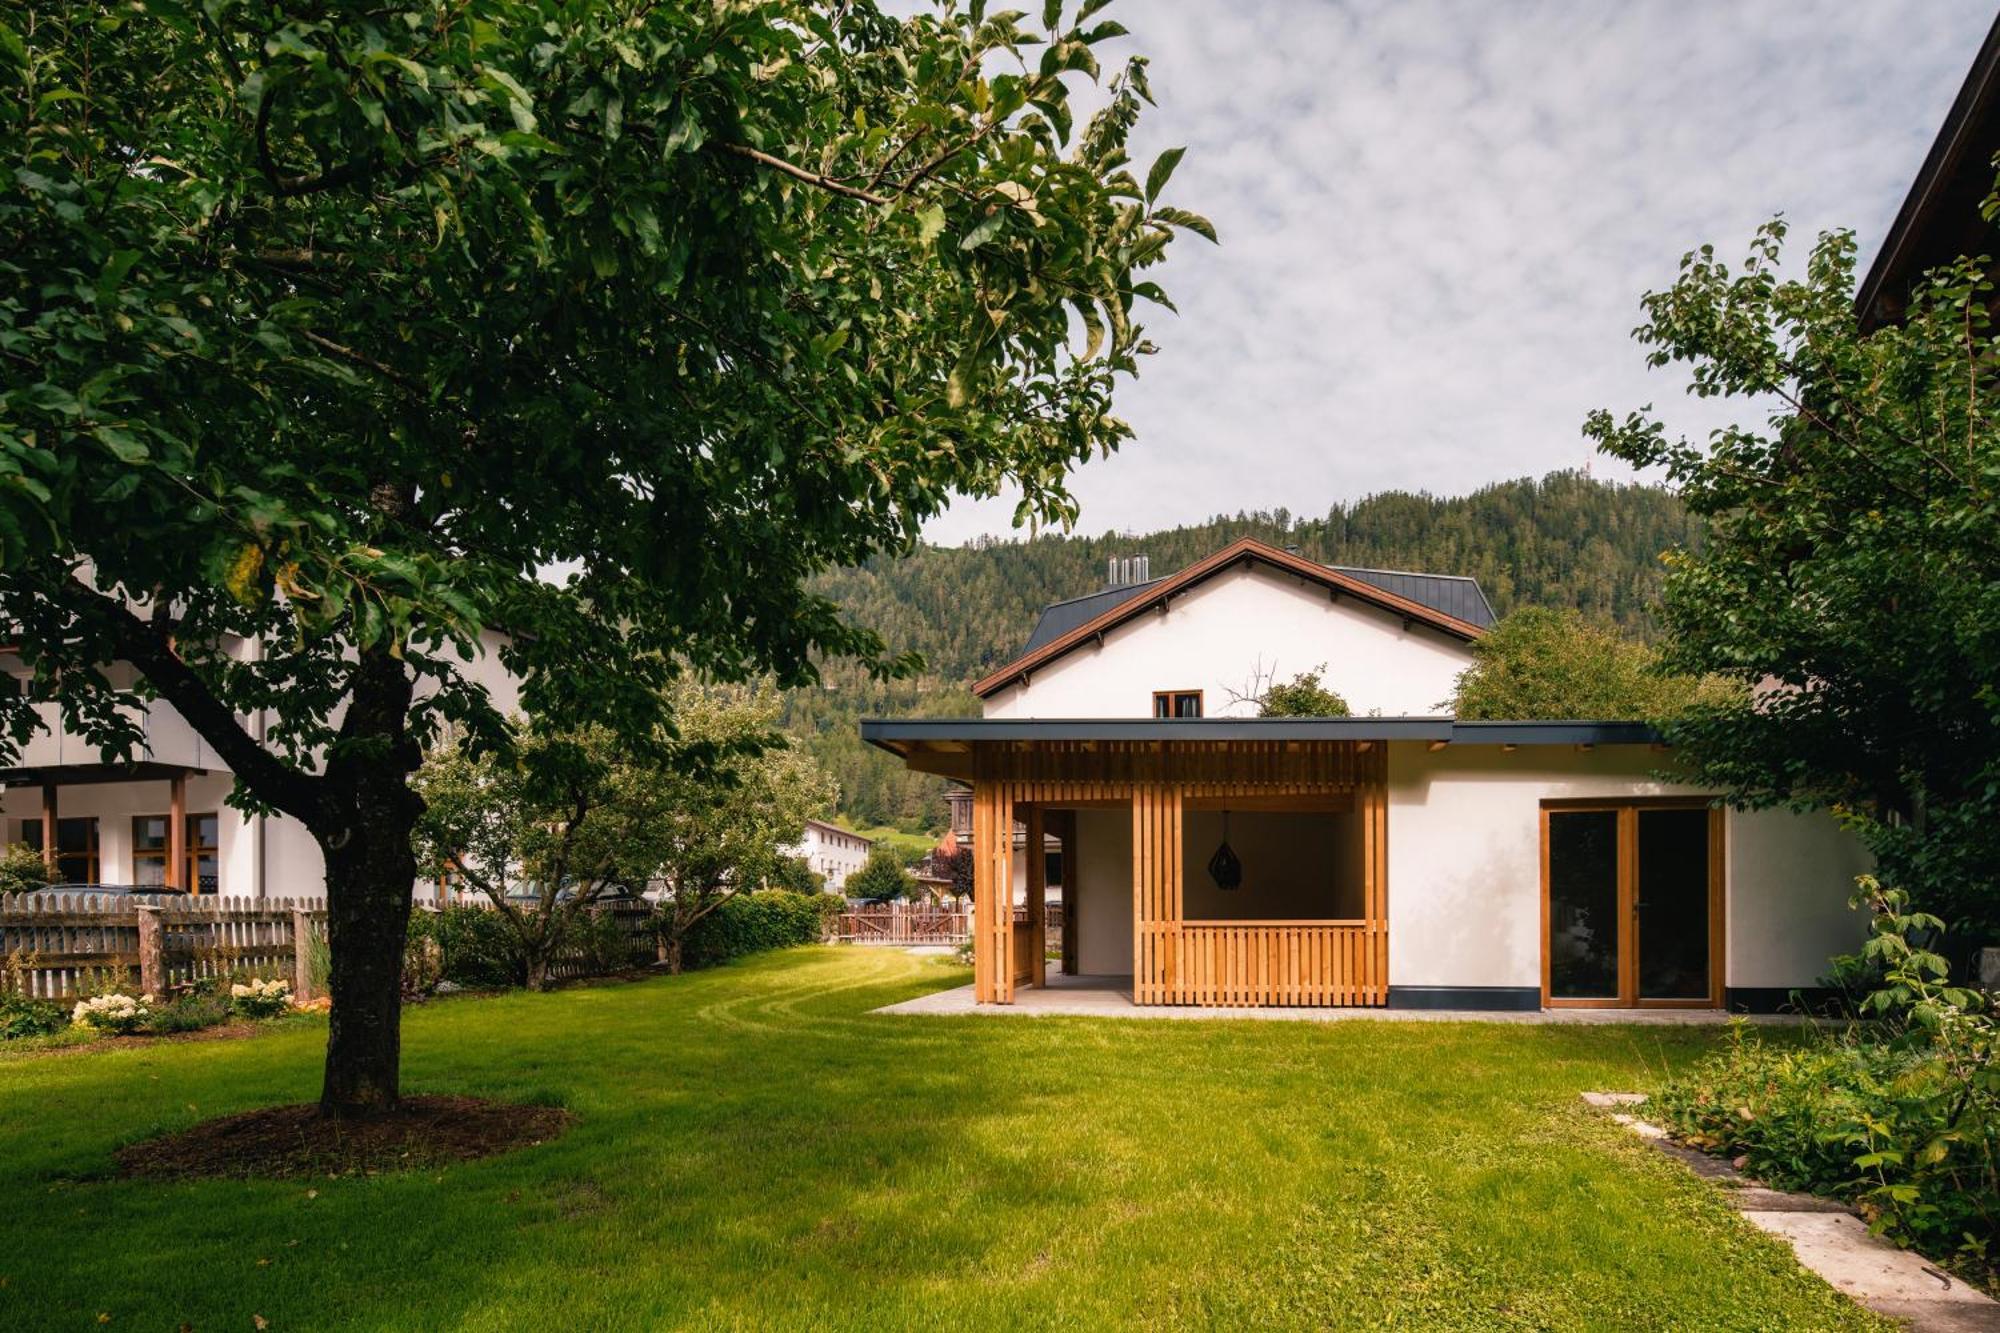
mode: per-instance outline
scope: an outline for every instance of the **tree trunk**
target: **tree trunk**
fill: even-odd
[[[393,1110],[399,1098],[401,983],[416,866],[409,839],[410,822],[399,828],[379,827],[355,832],[341,848],[322,848],[326,852],[331,964],[329,1030],[320,1107],[323,1114],[354,1118]]]
[[[392,1111],[399,1099],[401,980],[417,866],[410,838],[424,807],[409,783],[422,755],[406,729],[413,686],[404,664],[378,649],[360,655],[340,742],[326,772],[333,799],[315,832],[326,860],[332,1004],[320,1109],[325,1116],[360,1117]]]
[[[682,938],[680,933],[670,931],[661,935],[661,958],[670,974],[679,974],[683,971],[682,954]]]
[[[527,988],[539,993],[548,989],[548,957],[543,951],[537,950],[530,953],[526,959],[527,973]]]

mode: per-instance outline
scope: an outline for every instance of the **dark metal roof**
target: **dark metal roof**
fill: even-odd
[[[1016,656],[1025,656],[1164,581],[1156,579],[1145,582],[1105,588],[1096,592],[1050,604],[1043,609],[1027,641]]]
[[[1146,741],[1325,740],[1403,740],[1495,745],[1654,744],[1662,740],[1657,730],[1647,723],[1623,721],[1460,721],[1447,717],[1243,718],[1158,719],[1124,718],[935,718],[865,719],[860,723],[863,740],[886,749],[923,742],[973,742],[1099,740]]]
[[[1333,565],[1329,568],[1390,593],[1483,628],[1490,628],[1497,618],[1476,580],[1468,576],[1439,575]],[[1043,609],[1029,637],[1016,656],[1025,657],[1084,624],[1168,581],[1164,578],[1102,589],[1092,593],[1052,603]]]
[[[1497,618],[1476,580],[1470,576],[1446,575],[1362,568],[1334,565],[1333,569],[1386,591],[1483,628],[1491,628]]]

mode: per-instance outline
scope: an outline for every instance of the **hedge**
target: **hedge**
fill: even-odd
[[[843,899],[831,893],[803,894],[780,889],[734,895],[694,924],[683,941],[682,966],[688,969],[711,966],[750,953],[819,942],[824,936],[827,918],[842,909]]]

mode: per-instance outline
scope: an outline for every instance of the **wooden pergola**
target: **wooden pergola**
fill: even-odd
[[[1074,830],[1066,812],[1094,807],[1130,810],[1133,878],[1134,1002],[1141,1004],[1260,1005],[1381,1005],[1387,996],[1386,747],[1374,741],[1189,741],[1049,740],[966,744],[937,756],[969,778],[973,793],[975,995],[980,1002],[1010,1004],[1019,985],[1045,982],[1043,858],[1031,854],[1025,867],[1027,922],[1016,924],[1013,900],[1016,819],[1026,826],[1025,848],[1039,849],[1048,830],[1068,844]],[[1199,921],[1184,911],[1182,819],[1198,803],[1224,800],[1242,810],[1352,809],[1362,820],[1362,916],[1348,919]],[[911,766],[934,767],[910,753]]]

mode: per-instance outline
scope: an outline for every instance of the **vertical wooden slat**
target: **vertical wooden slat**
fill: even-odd
[[[1038,988],[1046,985],[1046,858],[1043,846],[1045,824],[1043,806],[1037,803],[1028,806],[1025,811],[1026,901],[1028,915],[1029,981]]]

